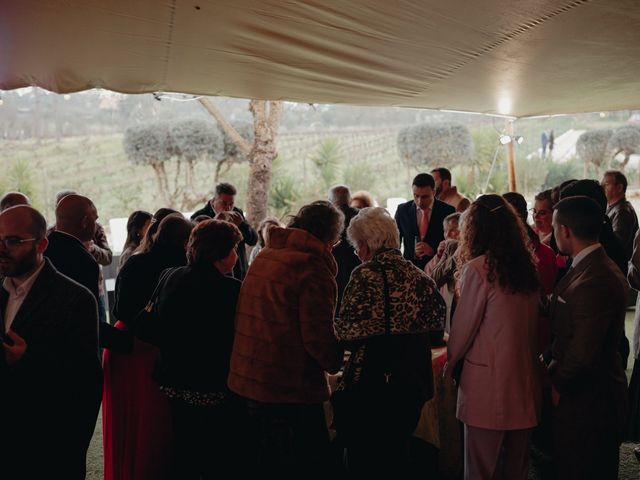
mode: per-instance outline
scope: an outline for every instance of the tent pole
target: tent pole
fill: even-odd
[[[509,190],[516,193],[516,183],[515,160],[514,134],[513,119],[506,119],[506,126],[507,134],[513,139],[507,144],[508,152],[508,176]]]

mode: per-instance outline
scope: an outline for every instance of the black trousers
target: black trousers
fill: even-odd
[[[618,479],[620,435],[615,426],[607,428],[594,428],[589,425],[589,419],[585,419],[585,423],[581,425],[568,424],[556,418],[553,425],[554,441],[554,460],[556,472],[556,478],[564,480],[614,480]]]
[[[321,477],[332,474],[335,470],[334,458],[331,453],[327,428],[322,404],[305,405],[293,404],[271,404],[249,401],[247,403],[253,441],[253,468],[264,473],[289,476],[294,475]]]
[[[242,405],[238,402],[233,402],[223,406],[205,407],[190,406],[179,400],[171,400],[173,446],[174,450],[174,462],[171,474],[171,478],[175,480],[209,479],[218,478],[225,469],[225,465],[233,467],[234,472],[243,473],[242,448],[242,442],[246,437],[246,416]]]

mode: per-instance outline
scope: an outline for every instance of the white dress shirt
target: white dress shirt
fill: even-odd
[[[14,279],[10,277],[6,277],[3,282],[3,288],[8,291],[9,296],[4,314],[4,327],[5,333],[9,331],[14,319],[22,304],[43,268],[45,263],[43,260],[30,277],[29,277],[19,285],[14,284]]]

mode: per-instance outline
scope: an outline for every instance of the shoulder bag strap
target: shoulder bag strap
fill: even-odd
[[[388,279],[384,268],[380,262],[376,262],[382,277],[383,283],[384,305],[385,329],[385,336],[387,347],[387,354],[386,365],[384,375],[386,383],[389,383],[391,375],[391,334],[391,322],[390,299]]]

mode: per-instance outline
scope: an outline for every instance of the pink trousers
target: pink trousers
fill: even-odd
[[[529,455],[529,429],[523,430],[508,430],[504,431],[484,429],[470,426],[465,424],[464,454],[465,458],[464,475],[465,480],[526,480],[528,475]]]

